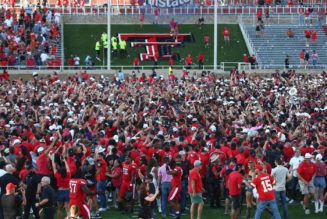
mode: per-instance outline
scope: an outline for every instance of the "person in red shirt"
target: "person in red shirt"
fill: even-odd
[[[230,32],[228,28],[226,27],[225,26],[223,33],[224,37],[224,41],[227,45],[227,42],[229,45],[230,41]]]
[[[174,61],[172,57],[170,57],[168,61],[168,65],[171,66],[173,66],[174,65]]]
[[[145,18],[144,13],[141,13],[140,16],[140,27],[142,30],[144,20]]]
[[[159,10],[158,6],[157,8],[156,6],[153,11],[155,19],[153,23],[156,24],[158,24]]]
[[[242,167],[243,166],[239,164],[235,166],[235,171],[231,172],[229,176],[228,186],[229,190],[229,193],[232,198],[232,203],[233,209],[231,215],[231,219],[237,219],[238,216],[240,212],[241,204],[241,186],[243,181],[243,177],[241,173]]]
[[[191,69],[192,68],[193,60],[190,54],[188,54],[188,55],[185,59],[186,68],[189,69]]]
[[[106,175],[111,178],[112,185],[114,186],[115,190],[113,196],[113,204],[115,208],[118,208],[117,201],[119,190],[120,187],[122,183],[122,178],[123,172],[121,164],[118,159],[116,159],[113,164],[113,166],[109,174]]]
[[[92,195],[96,194],[96,192],[92,192],[88,189],[86,180],[79,178],[74,178],[69,181],[70,193],[69,197],[70,199],[69,206],[75,205],[78,206],[80,212],[80,216],[81,216],[85,219],[89,219],[91,218],[90,214],[90,210],[87,204],[86,203],[86,198],[88,195]]]
[[[304,48],[302,51],[301,49],[299,56],[300,60],[300,64],[302,68],[304,65],[305,52]]]
[[[310,214],[309,206],[309,200],[310,198],[314,198],[315,188],[313,182],[314,176],[316,172],[317,168],[318,167],[314,164],[316,163],[311,162],[312,155],[310,153],[306,153],[304,157],[305,158],[303,162],[301,162],[297,170],[297,174],[299,181],[300,188],[301,192],[304,196],[303,205],[305,209],[305,214]]]
[[[122,165],[123,169],[122,184],[120,188],[119,196],[121,207],[124,209],[126,209],[126,200],[125,196],[126,194],[130,189],[131,183],[132,185],[135,181],[136,170],[136,166],[135,164],[131,162],[131,158],[129,154],[127,157],[126,155],[125,161]]]
[[[204,36],[204,40],[205,48],[209,48],[209,36],[207,34]]]
[[[140,61],[138,57],[135,57],[133,61],[134,69],[138,71],[139,73],[139,67],[140,69],[139,64],[140,66]]]
[[[167,173],[171,175],[172,175],[172,180],[171,182],[172,188],[169,194],[168,199],[172,207],[175,211],[176,218],[179,218],[180,216],[180,207],[179,202],[180,198],[181,186],[181,182],[183,171],[181,167],[180,168],[181,160],[181,156],[179,155],[177,155],[174,162],[174,160],[172,160],[169,165],[169,170]]]
[[[306,47],[309,47],[311,35],[311,31],[306,29],[305,31],[304,29],[304,33],[306,40]]]
[[[248,63],[249,63],[249,58],[247,54],[244,54],[243,57],[243,62]]]
[[[311,33],[311,39],[314,44],[317,40],[317,31],[313,30]]]
[[[99,212],[102,212],[107,210],[107,206],[106,189],[106,180],[107,164],[105,160],[104,161],[105,156],[104,151],[98,151],[100,152],[96,153],[97,165],[96,177],[97,183],[97,188],[98,196],[100,200],[100,205]]]
[[[201,218],[202,211],[204,203],[203,201],[202,194],[204,190],[203,191],[202,179],[200,173],[201,167],[202,169],[202,164],[200,160],[196,160],[194,163],[194,167],[189,173],[189,181],[188,192],[190,193],[191,203],[190,214],[190,218],[193,219],[194,217],[194,212],[196,204],[197,206],[197,214],[198,212],[197,218]]]
[[[62,211],[65,207],[66,213],[67,216],[69,213],[69,182],[71,178],[70,170],[68,165],[65,159],[62,159],[64,163],[64,166],[61,166],[58,171],[57,166],[55,162],[55,154],[53,154],[52,158],[51,156],[52,167],[56,181],[58,190],[57,193],[57,201],[58,205],[57,214],[58,218],[62,218]]]
[[[274,183],[275,185],[275,180],[272,176],[267,173],[263,171],[263,167],[260,165],[256,165],[257,176],[255,177],[251,183],[252,187],[256,188],[258,194],[257,207],[255,215],[255,218],[257,219],[261,218],[261,215],[268,205],[269,206],[275,219],[281,219],[281,218],[275,198],[275,194],[273,188]]]
[[[202,69],[204,60],[204,55],[200,52],[198,55],[198,61],[199,69]]]

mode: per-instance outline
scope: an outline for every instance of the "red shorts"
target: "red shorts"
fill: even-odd
[[[171,201],[179,201],[180,197],[181,186],[177,186],[173,187],[169,194],[168,200]]]
[[[91,219],[91,213],[90,209],[88,205],[84,203],[85,204],[75,204],[71,202],[70,203],[70,208],[73,205],[77,205],[80,213],[80,216],[84,217],[82,218],[85,219]]]
[[[127,182],[123,182],[121,185],[119,193],[119,197],[122,199],[126,198],[125,197],[125,193],[129,190],[130,186],[130,185],[129,181],[127,184]]]

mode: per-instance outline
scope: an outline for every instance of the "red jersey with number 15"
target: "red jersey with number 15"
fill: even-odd
[[[130,183],[132,178],[132,174],[135,173],[136,173],[136,165],[132,163],[126,164],[128,163],[123,162],[122,167],[123,165],[123,176],[122,178],[123,182],[128,183]]]
[[[70,204],[77,204],[75,205],[82,204],[85,200],[87,195],[83,192],[82,188],[81,188],[82,186],[87,184],[85,180],[83,179],[71,179],[69,183],[70,189]]]
[[[275,199],[275,195],[274,193],[273,186],[275,183],[275,179],[270,175],[266,173],[259,173],[256,178],[254,178],[251,184],[251,185],[257,189],[258,195],[258,200],[261,201],[270,201]]]
[[[176,174],[172,175],[172,179],[171,183],[173,188],[176,187],[181,187],[181,179],[183,172],[182,168],[178,166],[177,165],[174,169],[175,172],[176,170]]]

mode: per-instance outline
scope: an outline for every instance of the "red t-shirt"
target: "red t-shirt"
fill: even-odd
[[[57,183],[57,187],[60,188],[68,189],[69,187],[69,183],[71,179],[71,175],[70,172],[67,172],[67,174],[65,178],[63,178],[59,172],[56,172],[54,175],[54,176],[56,179]]]
[[[256,178],[254,178],[251,184],[252,186],[256,188],[259,196],[258,199],[260,201],[270,201],[275,199],[275,195],[274,193],[273,186],[275,183],[275,182],[274,178],[270,175],[266,173],[259,173]]]
[[[302,178],[308,182],[310,182],[317,169],[317,167],[314,163],[310,162],[302,161],[304,162],[301,162],[297,170],[297,173],[302,176]]]
[[[72,179],[69,181],[70,193],[70,206],[75,204],[76,205],[81,206],[85,200],[86,199],[86,195],[83,191],[81,187],[87,184],[85,180],[83,179]]]
[[[118,175],[116,178],[111,178],[111,183],[112,181],[113,186],[117,187],[121,185],[122,181],[122,176],[123,172],[122,168],[118,167],[115,167],[112,172],[113,175],[119,174]]]
[[[97,181],[102,181],[106,180],[107,165],[104,159],[99,159],[99,161],[101,164],[100,170],[97,176],[96,177]]]
[[[225,29],[223,33],[225,37],[231,36],[230,35],[230,33],[228,29]]]
[[[173,188],[176,187],[181,187],[181,179],[183,172],[182,168],[178,166],[177,165],[174,169],[174,171],[177,171],[177,173],[173,175],[172,174],[172,179],[171,183]]]
[[[51,173],[51,172],[48,166],[47,158],[47,154],[43,153],[36,158],[37,173],[39,174],[46,175],[50,175]]]
[[[132,163],[126,164],[124,161],[123,164],[123,176],[122,178],[124,183],[130,183],[132,178],[132,174],[135,173],[136,173],[136,165]]]
[[[198,171],[196,171],[198,170],[194,168],[190,171],[189,176],[189,184],[188,191],[189,193],[193,193],[192,186],[192,180],[196,181],[195,182],[195,191],[193,192],[197,193],[201,193],[202,191],[202,180],[200,175]]]
[[[241,188],[238,186],[242,183],[243,179],[243,176],[237,171],[233,171],[233,172],[229,174],[229,194],[232,195],[240,195],[241,193]]]

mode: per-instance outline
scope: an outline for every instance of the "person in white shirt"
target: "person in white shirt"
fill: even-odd
[[[287,181],[291,180],[292,175],[290,171],[285,167],[283,165],[283,160],[280,158],[275,161],[276,167],[272,169],[272,173],[271,174],[274,178],[276,180],[276,184],[274,186],[276,200],[277,206],[280,199],[282,205],[283,211],[283,219],[288,219],[288,209],[286,197],[286,185]]]
[[[290,163],[290,170],[292,173],[292,189],[291,187],[292,194],[292,198],[289,202],[291,205],[295,200],[297,184],[298,185],[297,169],[299,165],[304,159],[301,155],[299,149],[296,149],[295,152],[294,156],[291,158]]]

